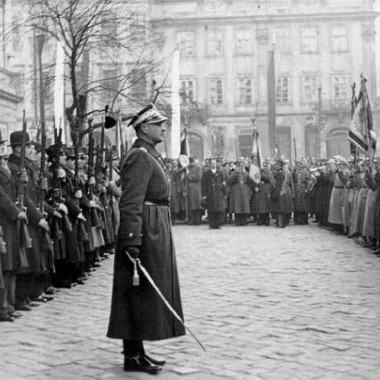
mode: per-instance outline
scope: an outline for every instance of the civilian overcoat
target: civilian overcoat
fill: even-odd
[[[137,139],[122,164],[121,179],[122,193],[119,204],[120,212],[120,224],[115,259],[113,289],[110,320],[107,336],[111,338],[122,339],[157,340],[181,336],[185,334],[184,328],[172,315],[141,272],[139,286],[132,286],[133,265],[125,254],[125,249],[131,246],[140,246],[140,260],[165,297],[177,313],[182,317],[182,309],[175,251],[172,238],[170,212],[167,204],[170,197],[170,186],[162,158],[152,145]]]
[[[204,172],[202,179],[202,193],[206,198],[206,203],[208,212],[224,212],[225,208],[225,185],[224,174],[218,169],[214,174],[211,169]]]

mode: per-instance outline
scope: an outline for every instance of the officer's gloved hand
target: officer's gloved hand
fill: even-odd
[[[139,247],[133,246],[129,247],[126,250],[128,253],[133,259],[137,259],[139,256],[139,251],[140,253]]]

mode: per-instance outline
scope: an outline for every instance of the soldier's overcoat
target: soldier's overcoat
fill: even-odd
[[[190,211],[197,210],[201,209],[202,193],[201,184],[202,174],[202,170],[201,166],[197,163],[192,163],[189,167],[189,172],[187,177],[188,183],[188,207]]]
[[[133,265],[125,254],[125,248],[132,246],[140,247],[140,259],[142,264],[147,270],[165,297],[180,316],[183,317],[175,252],[171,229],[170,211],[167,205],[170,195],[170,186],[161,156],[152,145],[137,139],[122,164],[121,180],[122,192],[119,205],[120,211],[120,223],[115,260],[113,289],[110,320],[107,336],[111,338],[146,340],[159,340],[184,335],[185,331],[181,324],[173,317],[154,290],[140,272],[140,286],[132,286]]]
[[[229,181],[230,189],[230,193],[229,212],[239,214],[249,214],[250,212],[251,185],[251,182],[247,172],[241,172],[235,171],[230,174]]]
[[[4,167],[0,166],[0,224],[3,228],[3,235],[7,248],[7,254],[1,255],[2,267],[3,271],[13,271],[19,269],[21,264],[20,259],[19,233],[18,222],[18,215],[20,211],[15,205],[16,199],[16,190],[14,181],[12,175]],[[25,257],[25,252],[22,253]]]

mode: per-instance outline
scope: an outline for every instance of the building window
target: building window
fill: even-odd
[[[102,36],[106,36],[105,39],[108,39],[117,38],[117,22],[114,21],[117,17],[114,12],[108,12],[103,15],[101,19],[101,30]]]
[[[302,28],[301,33],[301,49],[303,53],[314,53],[318,52],[318,32],[317,28]]]
[[[12,18],[12,44],[13,50],[18,51],[20,50],[22,46],[21,41],[21,29],[20,18],[16,15],[15,14]]]
[[[348,32],[347,28],[341,27],[334,27],[331,31],[331,47],[333,52],[347,52],[348,50]]]
[[[252,52],[252,32],[249,30],[237,30],[236,33],[236,54],[238,55],[242,55],[251,54]]]
[[[210,79],[209,82],[209,100],[210,104],[217,105],[223,104],[223,86],[222,79],[216,78],[214,79]]]
[[[239,104],[243,105],[247,105],[252,104],[252,80],[249,78],[239,78],[238,80],[239,100]]]
[[[291,128],[287,126],[277,126],[276,130],[277,138],[277,143],[280,149],[281,155],[282,156],[287,159],[291,159],[292,147]]]
[[[195,80],[191,79],[192,80],[181,80],[181,88],[180,92],[181,96],[181,105],[187,105],[193,103],[195,99]]]
[[[195,55],[194,54],[194,33],[192,32],[182,32],[178,34],[178,38],[181,56],[187,57]]]
[[[302,102],[305,103],[316,103],[318,100],[317,78],[316,76],[307,75],[302,78]]]
[[[103,70],[103,77],[102,86],[104,97],[106,101],[111,101],[115,95],[118,90],[118,73],[117,69],[106,69],[108,70]]]
[[[345,100],[349,98],[348,93],[348,77],[344,75],[336,75],[334,76],[333,77],[333,99],[336,100]]]
[[[288,29],[278,29],[274,31],[275,44],[275,48],[277,52],[278,51],[283,54],[288,54],[291,52],[290,47],[290,33]]]
[[[241,134],[238,135],[238,149],[239,147],[238,155],[242,157],[251,157],[252,152],[253,140],[252,130],[251,130],[246,133],[245,131],[241,131]]]
[[[143,69],[132,69],[130,75],[130,80],[131,88],[130,86],[131,94],[131,99],[132,99],[137,102],[142,101],[140,100],[146,99],[147,95],[147,80],[146,71]],[[118,86],[116,82],[116,90]]]
[[[289,91],[289,78],[287,77],[281,77],[277,79],[276,84],[276,103],[281,104],[286,104],[290,102]]]
[[[212,56],[221,56],[223,53],[223,32],[219,31],[212,30],[207,32],[207,55]]]

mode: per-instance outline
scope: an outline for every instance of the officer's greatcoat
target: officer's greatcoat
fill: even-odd
[[[140,247],[140,259],[142,264],[147,270],[165,297],[182,318],[182,310],[175,252],[172,238],[170,214],[168,203],[170,196],[170,185],[161,156],[152,145],[138,139],[133,145],[122,165],[121,178],[122,193],[119,204],[120,214],[120,223],[115,260],[113,289],[110,320],[107,336],[111,338],[145,340],[157,340],[180,336],[186,333],[182,326],[168,310],[162,301],[140,272],[140,286],[132,286],[133,266],[125,253],[125,248],[132,246]]]

